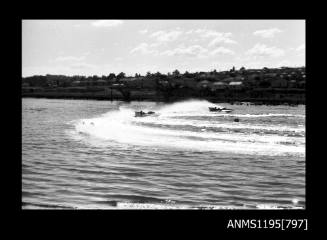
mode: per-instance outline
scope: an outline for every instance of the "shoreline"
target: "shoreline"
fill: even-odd
[[[292,106],[305,105],[305,100],[301,99],[297,99],[289,98],[281,99],[259,98],[245,98],[231,97],[227,98],[209,97],[175,96],[169,98],[169,99],[159,96],[131,96],[129,100],[125,100],[123,96],[109,96],[90,94],[81,94],[71,93],[67,94],[57,93],[53,94],[45,93],[23,93],[21,98],[42,98],[51,99],[88,100],[111,101],[122,101],[126,102],[135,101],[149,101],[171,103],[191,99],[206,100],[213,103],[223,103],[238,104],[249,103],[253,105],[288,105]]]

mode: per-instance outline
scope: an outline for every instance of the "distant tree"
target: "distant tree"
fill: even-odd
[[[126,74],[123,72],[122,72],[117,75],[117,79],[120,79],[125,78]]]
[[[112,80],[112,79],[116,78],[116,77],[115,73],[110,73],[107,77],[108,80]]]
[[[241,71],[245,71],[246,70],[245,67],[241,67],[240,70]]]
[[[31,77],[27,77],[24,79],[24,83],[25,82],[29,83],[30,86],[41,87],[45,87],[49,84],[47,82],[47,78],[46,76],[36,75]]]
[[[152,75],[150,71],[149,70],[146,74],[146,77],[151,77]]]
[[[100,78],[96,75],[93,75],[92,80],[95,81],[99,79]]]
[[[161,77],[162,75],[159,71],[154,74],[156,77]]]
[[[185,77],[191,77],[195,74],[189,73],[188,71],[184,71],[186,72],[182,75]]]
[[[180,73],[176,68],[175,72],[174,70],[172,74],[175,76],[179,76],[180,74]]]

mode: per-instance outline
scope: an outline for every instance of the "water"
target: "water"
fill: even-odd
[[[24,98],[22,102],[22,205],[23,209],[157,209],[222,209],[305,208],[305,106],[256,106],[219,104],[213,104],[206,101],[193,100],[171,104],[148,102],[136,102],[126,103],[113,101],[34,99]],[[208,107],[216,105],[234,109],[232,113],[216,113],[208,111]],[[160,115],[140,118],[134,117],[134,111],[140,110],[147,111],[155,111]],[[241,121],[234,122],[235,117]]]

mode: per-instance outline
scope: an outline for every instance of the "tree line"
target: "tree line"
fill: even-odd
[[[36,75],[22,78],[22,83],[32,87],[46,87],[54,85],[65,87],[71,86],[71,83],[75,81],[82,81],[95,82],[99,80],[104,80],[111,83],[118,82],[122,79],[127,78],[144,78],[155,79],[156,81],[161,80],[176,78],[192,78],[196,80],[204,79],[212,81],[220,80],[224,78],[234,78],[238,76],[246,76],[250,74],[254,75],[252,70],[247,70],[243,67],[236,71],[234,67],[228,71],[219,72],[215,69],[211,71],[207,72],[195,72],[193,73],[186,71],[184,73],[180,73],[177,69],[171,72],[164,74],[159,72],[152,73],[149,71],[144,75],[137,73],[133,76],[128,76],[123,71],[117,74],[113,73],[109,73],[108,75],[104,75],[100,76],[96,75],[90,76],[76,75],[72,76],[58,75]],[[293,78],[300,78],[301,72],[305,71],[304,67],[300,68],[293,68],[273,69],[263,68],[259,70],[257,68],[256,74],[257,74],[256,78],[259,82],[262,77],[258,72],[265,73],[287,73],[296,72],[296,76]]]

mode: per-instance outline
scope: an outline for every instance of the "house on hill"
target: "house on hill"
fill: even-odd
[[[262,73],[263,70],[259,69],[249,69],[246,71],[250,74],[258,74]]]
[[[166,79],[162,80],[160,80],[159,79],[158,84],[163,87],[168,87],[170,84],[168,80]]]
[[[220,81],[218,82],[214,82],[211,87],[211,89],[212,91],[223,90],[227,88],[228,88],[228,83]]]
[[[228,86],[229,89],[234,90],[240,90],[244,88],[243,82],[239,81],[232,81],[234,82],[230,82]]]
[[[235,77],[234,77],[233,81],[238,81],[236,82],[242,81],[246,80],[245,79],[243,76],[239,75]]]
[[[263,76],[264,79],[268,79],[277,78],[277,75],[279,74],[275,73],[267,73],[263,75]]]
[[[73,81],[71,84],[71,86],[76,87],[76,86],[80,86],[81,85],[81,81]]]
[[[143,78],[128,77],[129,78],[121,78],[119,81],[120,84],[124,84],[124,86],[134,88],[142,87],[142,82]]]
[[[212,84],[212,83],[207,80],[202,80],[204,81],[200,81],[197,85],[196,87],[199,89],[210,88],[211,88]]]
[[[298,83],[297,82],[296,80],[290,80],[288,84],[288,87],[291,88],[297,88]]]
[[[124,88],[125,86],[125,84],[123,83],[115,83],[111,85],[111,88],[115,89]]]
[[[185,78],[172,78],[170,81],[172,87],[177,87],[184,86],[185,84]]]

